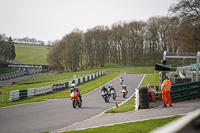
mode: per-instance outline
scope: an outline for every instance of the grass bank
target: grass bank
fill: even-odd
[[[96,128],[92,128],[84,130],[73,131],[65,132],[63,133],[148,133],[153,130],[162,126],[172,121],[181,117],[182,116],[175,116],[171,117],[157,119],[154,119],[142,121],[126,123],[122,124],[118,124],[111,126],[104,126]]]
[[[15,60],[21,62],[25,64],[34,64],[43,65],[47,65],[47,63],[46,59],[48,52],[49,54],[50,47],[48,46],[31,45],[29,45],[31,44],[15,44],[15,48],[16,56]]]

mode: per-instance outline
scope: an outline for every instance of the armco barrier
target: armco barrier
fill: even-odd
[[[28,94],[27,92],[29,91],[27,89],[25,90],[19,90],[19,99],[24,99],[28,97],[27,93]]]
[[[193,81],[195,82],[191,82],[179,84],[172,85],[170,94],[171,96],[172,102],[175,102],[189,99],[194,98],[198,96],[200,96],[200,81]]]
[[[180,117],[180,118],[173,121],[164,126],[154,130],[149,133],[199,133],[200,131],[200,108],[184,116]]]
[[[10,96],[9,101],[15,101],[19,100],[19,90],[14,90],[16,91],[10,91]]]
[[[28,97],[34,97],[35,93],[35,88],[30,88],[32,89],[28,89],[28,95],[27,93]]]
[[[83,77],[80,78],[80,83],[83,83]]]
[[[66,84],[64,83],[59,84],[53,85],[53,91],[64,90],[62,89],[66,88]]]
[[[88,76],[83,77],[75,79],[75,80],[63,83],[57,84],[50,86],[46,86],[37,88],[33,88],[24,90],[20,90],[10,91],[10,96],[9,101],[16,101],[22,99],[28,98],[29,97],[33,97],[38,95],[45,94],[50,92],[62,90],[66,88],[71,87],[71,84],[74,83],[77,85],[78,84],[94,79],[96,77],[100,77],[96,75],[104,75],[104,71],[100,71],[102,72],[95,73]]]
[[[34,94],[36,95],[45,94],[53,91],[53,87],[51,86],[45,86],[43,87],[35,88],[35,90]]]
[[[77,86],[78,82],[78,79],[75,79],[75,83]]]
[[[68,87],[71,87],[71,84],[74,82],[70,81],[69,80],[68,84],[69,82]]]

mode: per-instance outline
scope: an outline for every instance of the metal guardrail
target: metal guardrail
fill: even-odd
[[[200,96],[200,81],[194,81],[196,82],[191,82],[179,84],[172,85],[171,89],[171,93],[170,93],[172,101],[175,102],[185,100],[194,98],[198,96]]]
[[[93,74],[78,78],[74,79],[74,80],[62,83],[46,86],[41,87],[37,88],[33,88],[22,90],[20,90],[10,91],[10,94],[9,101],[15,101],[28,98],[31,97],[37,96],[38,95],[45,94],[51,92],[57,91],[71,87],[72,82],[73,83],[77,84],[76,85],[84,82],[89,81],[105,74],[105,71],[101,71],[99,72],[93,73]]]
[[[151,132],[149,133],[200,133],[200,108],[190,113],[189,114],[182,117],[166,125]]]

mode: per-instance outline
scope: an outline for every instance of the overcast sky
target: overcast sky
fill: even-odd
[[[27,36],[30,38],[33,38],[47,42],[48,40],[53,41],[58,39],[62,39],[63,36],[70,33],[73,29],[78,28],[85,32],[89,27],[89,29],[99,25],[110,26],[115,23],[120,21],[124,21],[129,22],[134,20],[138,21],[140,20],[147,21],[150,17],[159,16],[168,16],[168,9],[172,3],[178,2],[175,0],[0,0],[0,34],[6,34],[7,37],[12,36],[12,38],[23,38]]]

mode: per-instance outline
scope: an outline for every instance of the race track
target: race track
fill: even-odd
[[[100,94],[101,86],[93,91],[86,94],[82,95],[83,102],[83,106],[80,108],[73,108],[70,98],[50,100],[39,102],[25,104],[2,108],[0,108],[0,133],[35,133],[48,131],[50,132],[55,131],[70,125],[77,122],[85,120],[97,115],[110,108],[115,106],[115,101],[111,99],[109,103],[105,103]],[[132,95],[144,76],[145,75],[139,74],[127,74],[123,76],[124,80],[129,92],[126,98],[122,98],[122,96],[120,92],[121,86],[119,83],[119,77],[107,83],[106,87],[112,84],[117,92],[117,98],[116,98],[118,105],[124,101]]]

